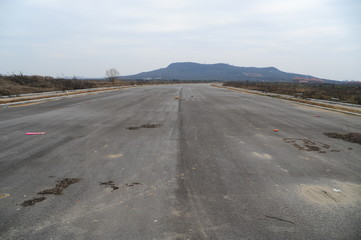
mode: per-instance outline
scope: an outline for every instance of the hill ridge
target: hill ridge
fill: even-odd
[[[321,79],[313,76],[301,74],[284,72],[272,66],[270,67],[243,67],[230,65],[225,63],[205,64],[193,62],[176,62],[169,64],[166,68],[162,68],[146,72],[142,72],[134,75],[122,76],[122,78],[132,80],[136,79],[149,80],[159,79],[166,80],[201,80],[205,81],[209,80],[224,81],[258,81],[281,82],[334,82],[333,80]]]

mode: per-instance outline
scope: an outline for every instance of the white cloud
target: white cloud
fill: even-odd
[[[308,10],[313,10],[322,6],[322,0],[304,0],[300,1],[294,0],[295,1],[283,0],[276,0],[272,1],[261,1],[254,5],[254,11],[258,13],[259,14],[264,14],[277,15],[284,14],[288,15],[301,14]]]
[[[186,7],[188,5],[187,2],[189,1],[175,0],[170,1],[168,0],[150,0],[151,4],[149,4],[158,8],[165,9],[177,9]]]

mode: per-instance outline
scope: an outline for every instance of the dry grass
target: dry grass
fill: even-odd
[[[59,91],[74,90],[106,87],[125,86],[135,84],[132,82],[128,82],[117,80],[113,83],[108,81],[100,80],[79,80],[75,78],[73,79],[64,79],[40,76],[36,76],[14,75],[6,76],[0,75],[0,96],[18,95],[23,94],[32,93],[36,93],[54,91]]]
[[[277,95],[269,95],[265,93],[253,91],[246,90],[246,89],[231,87],[216,85],[212,84],[211,86],[220,88],[224,88],[227,89],[244,93],[259,95],[273,97],[290,101],[302,103],[317,106],[335,110],[354,113],[361,114],[361,111],[359,110],[345,107],[335,106],[334,105],[321,103],[309,100],[302,99],[296,98],[290,98],[284,97]]]
[[[313,98],[315,99],[337,101],[354,104],[361,104],[361,84],[307,84],[295,83],[273,82],[226,82],[222,85],[225,86],[234,87],[252,90],[262,91],[270,93],[283,94],[292,96],[297,97],[302,99]]]

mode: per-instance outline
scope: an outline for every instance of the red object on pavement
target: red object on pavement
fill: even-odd
[[[48,133],[45,132],[29,132],[25,133],[25,135],[43,135]]]
[[[279,132],[279,130],[277,129],[273,129],[274,132]]]

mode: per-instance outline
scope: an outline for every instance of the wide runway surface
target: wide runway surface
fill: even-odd
[[[212,87],[206,84],[185,84],[180,85],[146,86],[53,101],[34,105],[4,108],[0,112],[0,239],[286,239],[361,239],[361,145],[327,137],[324,132],[361,132],[361,118],[305,106],[273,98],[236,92]],[[43,135],[24,135],[28,132],[47,132]]]

